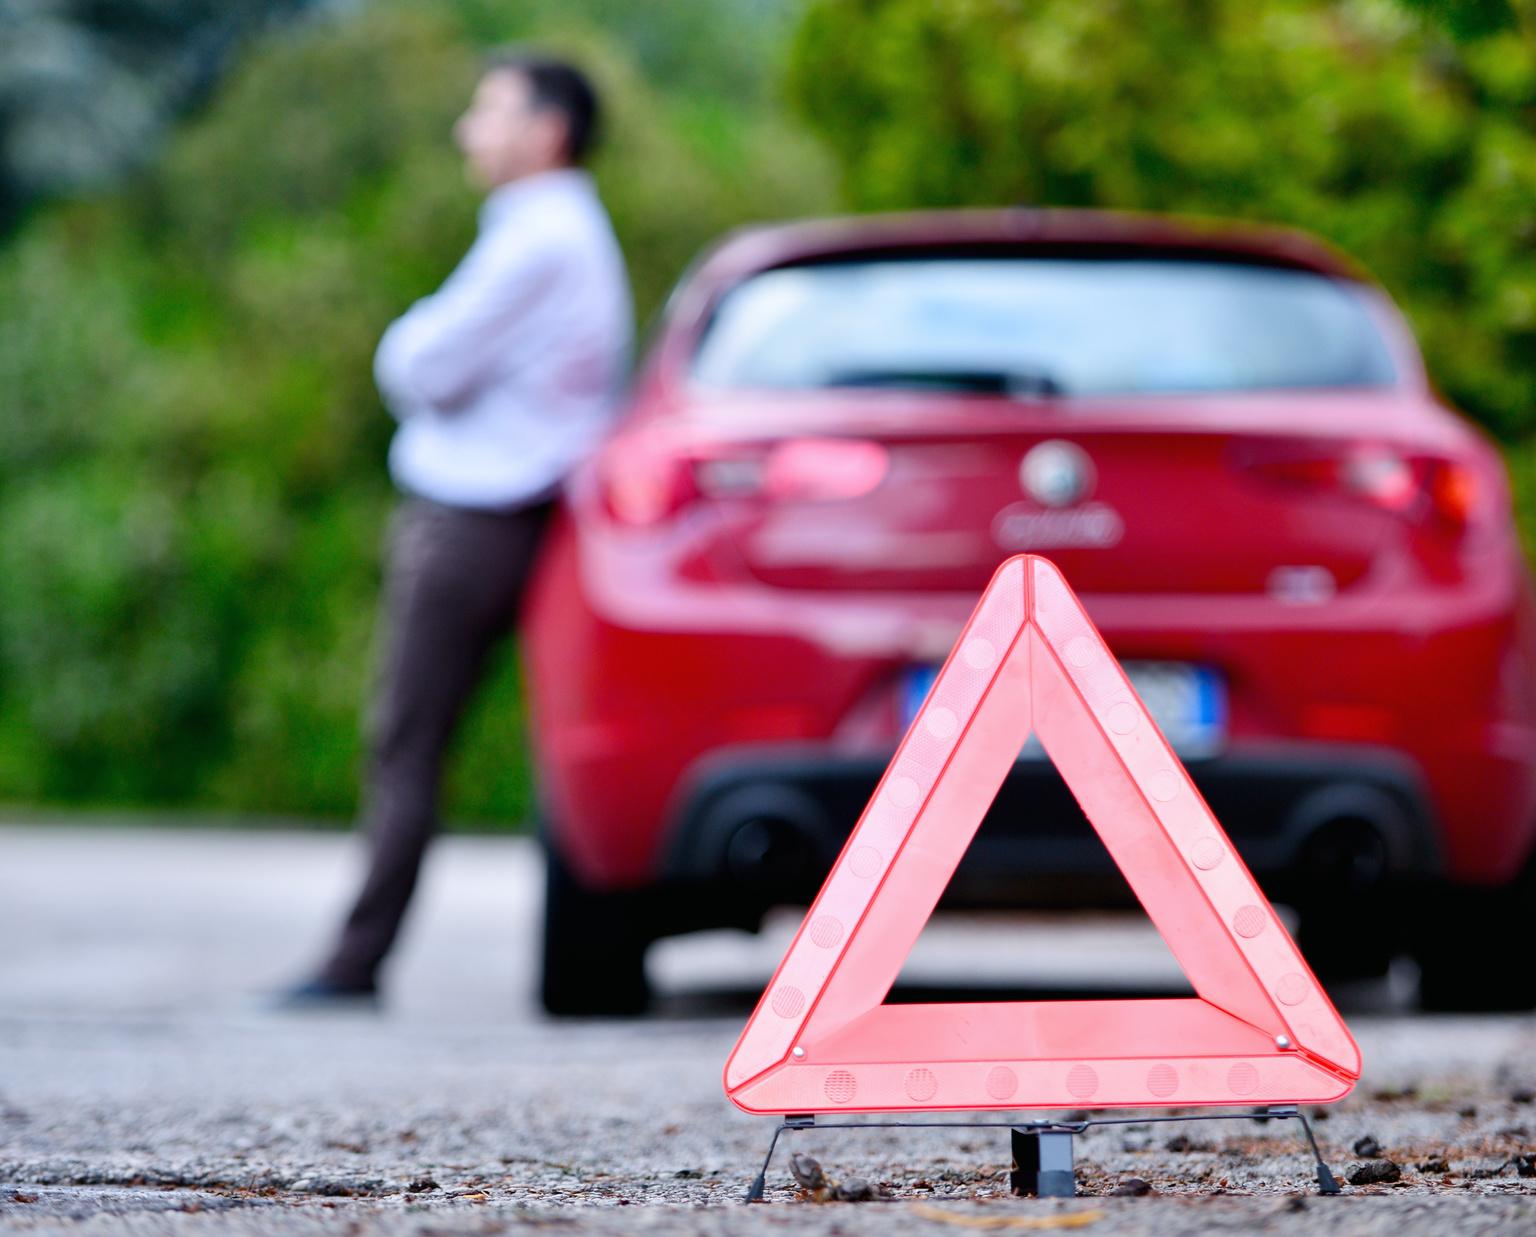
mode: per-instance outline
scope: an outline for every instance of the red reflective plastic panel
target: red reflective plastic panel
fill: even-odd
[[[1332,1101],[1346,1095],[1361,1072],[1359,1051],[1315,978],[1061,575],[1044,559],[1027,555],[1005,562],[983,596],[726,1065],[725,1091],[736,1104],[751,1112],[869,1111]],[[882,1002],[1026,738],[1035,732],[1195,988],[1195,999],[884,1006]]]

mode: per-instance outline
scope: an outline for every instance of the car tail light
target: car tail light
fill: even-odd
[[[1342,487],[1348,492],[1389,510],[1404,511],[1411,507],[1419,495],[1421,486],[1413,465],[1400,454],[1383,449],[1367,449],[1352,452],[1343,457],[1339,469]]]
[[[765,462],[762,475],[762,491],[772,498],[806,500],[830,500],[858,498],[872,491],[883,481],[889,470],[889,453],[881,444],[867,441],[839,439],[796,439],[781,443],[772,449]]]
[[[889,452],[880,444],[861,440],[799,438],[768,445],[746,443],[682,444],[659,434],[635,434],[613,440],[605,450],[599,466],[606,508],[615,519],[633,525],[653,524],[669,517],[695,498],[734,499],[750,497],[799,501],[844,500],[864,496],[879,486],[889,472]]]
[[[1472,470],[1461,464],[1449,461],[1441,461],[1436,464],[1431,473],[1427,490],[1432,508],[1439,517],[1457,528],[1472,522],[1483,504],[1485,496],[1476,476]]]
[[[1455,528],[1463,527],[1474,518],[1486,497],[1474,471],[1461,463],[1437,457],[1407,455],[1386,447],[1358,444],[1330,450],[1298,442],[1248,449],[1243,461],[1250,472],[1275,481],[1329,489],[1357,498],[1380,508],[1414,518],[1435,518]]]
[[[604,502],[610,515],[621,522],[634,525],[651,525],[673,514],[697,493],[688,459],[660,438],[642,435],[631,435],[612,440],[604,450],[598,466]]]

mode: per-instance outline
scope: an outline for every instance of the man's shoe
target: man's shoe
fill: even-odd
[[[377,988],[371,984],[364,986],[346,986],[318,977],[303,982],[278,994],[271,1003],[271,1008],[279,1012],[321,1012],[377,1009],[379,1002]]]

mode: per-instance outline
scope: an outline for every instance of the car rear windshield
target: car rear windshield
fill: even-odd
[[[1215,261],[1154,258],[1010,257],[871,258],[777,268],[753,276],[727,293],[716,310],[695,357],[694,379],[703,386],[752,389],[925,388],[1048,397],[1384,386],[1394,382],[1394,366],[1359,285],[1307,271]]]

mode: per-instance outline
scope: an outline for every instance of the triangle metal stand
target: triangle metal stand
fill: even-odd
[[[763,1202],[767,1174],[781,1134],[812,1129],[963,1129],[1010,1128],[1014,1167],[1010,1172],[1010,1187],[1013,1194],[1040,1197],[1075,1197],[1076,1190],[1073,1160],[1073,1137],[1091,1127],[1219,1120],[1299,1120],[1313,1158],[1319,1195],[1340,1195],[1341,1188],[1322,1156],[1310,1122],[1297,1105],[1274,1105],[1247,1112],[1074,1120],[954,1122],[920,1121],[818,1122],[814,1114],[787,1115],[773,1133],[763,1165],[746,1194],[744,1203]]]

